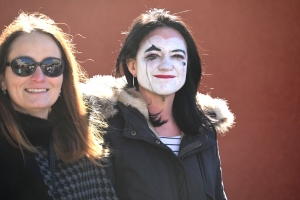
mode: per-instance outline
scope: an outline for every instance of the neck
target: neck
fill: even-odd
[[[50,111],[46,110],[35,109],[27,110],[21,109],[17,107],[15,107],[15,110],[22,113],[30,115],[36,117],[44,119],[48,119],[48,112]]]
[[[172,112],[172,108],[175,95],[175,93],[170,95],[163,96],[156,94],[144,90],[140,91],[140,92],[144,98],[147,102],[148,106],[148,109],[150,113],[159,113],[160,111],[160,116],[162,120],[167,120],[167,123],[163,124],[162,126],[156,127],[155,128],[159,136],[170,136],[168,137],[181,135],[181,131],[177,125],[173,117]]]

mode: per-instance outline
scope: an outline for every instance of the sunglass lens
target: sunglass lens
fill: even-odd
[[[35,70],[34,61],[28,58],[19,58],[15,60],[14,61],[11,65],[12,65],[12,70],[13,68],[14,73],[20,76],[25,77],[30,75],[34,73]]]
[[[64,67],[62,61],[59,59],[53,58],[49,58],[45,60],[44,60],[42,65],[41,67],[43,71],[44,74],[49,77],[55,77],[60,76],[63,72]]]

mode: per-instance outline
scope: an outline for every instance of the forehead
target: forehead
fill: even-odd
[[[47,43],[45,44],[51,43],[55,43],[55,42],[52,37],[47,34],[38,32],[32,32],[28,33],[24,33],[19,36],[15,38],[11,45],[12,46],[26,44],[33,44],[31,45],[42,43]]]
[[[147,46],[152,44],[153,43],[158,42],[154,45],[162,45],[161,41],[162,42],[169,41],[168,43],[175,45],[178,45],[186,47],[186,43],[182,35],[176,30],[172,28],[168,27],[160,27],[162,28],[157,28],[152,31],[147,35],[144,37],[140,44],[140,48],[141,47],[145,45]]]
[[[8,54],[9,55],[8,57],[26,56],[33,57],[38,56],[42,56],[40,57],[46,56],[50,57],[51,56],[55,57],[60,56],[60,50],[58,46],[52,37],[46,34],[37,32],[33,32],[29,33],[25,33],[19,36],[11,43]]]

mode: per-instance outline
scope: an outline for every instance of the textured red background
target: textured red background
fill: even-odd
[[[227,98],[231,109],[236,114],[236,126],[224,137],[219,137],[219,142],[225,188],[228,198],[232,200],[273,200],[300,199],[300,122],[299,118],[300,110],[300,65],[300,0],[230,0],[226,1],[214,0],[189,0],[181,1],[141,0],[137,1],[131,0],[30,0],[19,1],[15,0],[0,0],[0,24],[1,30],[15,18],[20,10],[33,12],[38,11],[48,15],[57,22],[66,23],[61,25],[64,30],[74,36],[74,41],[80,54],[76,55],[90,76],[97,74],[111,74],[120,44],[124,38],[121,32],[126,31],[134,18],[142,12],[150,8],[165,8],[173,13],[179,13],[191,27],[206,68],[204,77],[199,90],[204,93],[209,93],[214,97]]]

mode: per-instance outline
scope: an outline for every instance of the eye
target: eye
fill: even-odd
[[[146,59],[149,60],[153,60],[157,58],[159,56],[156,54],[150,54],[146,56]]]
[[[184,59],[184,56],[180,54],[176,54],[172,56],[173,58],[180,59]]]

